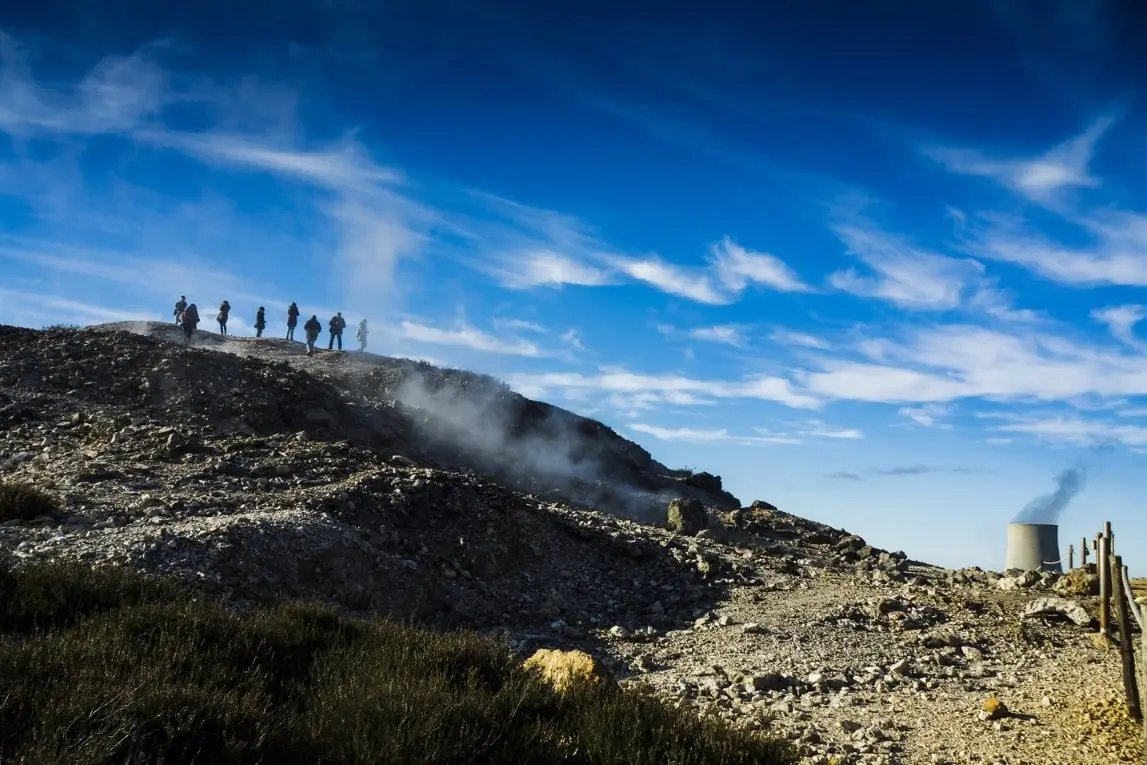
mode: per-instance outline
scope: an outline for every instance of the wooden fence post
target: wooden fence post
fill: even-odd
[[[1089,547],[1087,538],[1082,538],[1080,551],[1081,559],[1081,566],[1086,570]]]
[[[1111,582],[1109,575],[1110,565],[1110,557],[1107,551],[1107,537],[1101,534],[1097,540],[1097,555],[1096,562],[1099,579],[1100,599],[1099,631],[1102,636],[1106,637],[1110,635],[1110,604]]]
[[[1123,583],[1123,575],[1124,569],[1121,556],[1111,556],[1109,564],[1112,574],[1113,595],[1120,640],[1120,648],[1124,689],[1127,699],[1128,710],[1135,721],[1142,721],[1143,717],[1140,701],[1135,666],[1134,647],[1128,601],[1132,596],[1131,588]]]
[[[1068,561],[1067,570],[1070,571],[1074,569],[1074,546],[1071,544],[1069,544],[1068,551]]]
[[[1147,694],[1147,605],[1142,606],[1131,601],[1130,609],[1140,629],[1141,637],[1142,687]],[[1134,591],[1130,582],[1129,571],[1125,568],[1121,573],[1122,584],[1133,598]],[[1143,762],[1147,763],[1147,713],[1143,716],[1144,738],[1144,757]]]

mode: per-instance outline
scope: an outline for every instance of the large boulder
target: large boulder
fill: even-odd
[[[560,692],[565,691],[571,684],[582,683],[610,688],[615,687],[615,681],[606,667],[593,656],[583,651],[551,649],[542,648],[538,650],[523,663],[525,669],[538,672],[542,678]]]
[[[692,498],[679,498],[671,501],[668,506],[667,517],[669,526],[675,531],[682,534],[691,536],[708,527],[708,516],[701,502]]]
[[[1093,618],[1079,603],[1066,599],[1054,597],[1042,597],[1028,603],[1024,608],[1022,616],[1027,617],[1042,615],[1056,615],[1063,616],[1079,626],[1085,627],[1091,624]]]

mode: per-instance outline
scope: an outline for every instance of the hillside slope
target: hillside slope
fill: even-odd
[[[667,499],[690,495],[717,509],[740,506],[712,477],[702,486],[692,485],[602,424],[514,394],[488,378],[407,361],[345,353],[303,354],[301,344],[277,340],[226,339],[200,332],[194,347],[182,347],[171,325],[138,324],[40,331],[0,326],[0,477],[29,480],[61,499],[63,516],[0,526],[2,553],[22,560],[65,557],[98,562],[118,562],[201,580],[242,602],[293,596],[317,597],[354,610],[393,613],[441,624],[542,626],[558,620],[586,624],[649,608],[692,610],[716,591],[668,535],[629,519],[663,520]]]
[[[0,485],[27,482],[45,491],[57,505],[0,521],[0,563],[71,560],[172,574],[229,598],[235,607],[299,597],[317,598],[355,613],[387,614],[439,627],[463,626],[502,636],[519,652],[543,644],[590,649],[622,678],[750,727],[776,726],[798,743],[807,763],[1031,762],[1056,763],[1136,762],[1136,730],[1109,700],[1119,689],[1119,652],[1095,650],[1091,626],[1042,615],[1040,602],[1073,578],[942,570],[866,544],[862,537],[788,514],[760,501],[744,507],[710,475],[675,472],[600,423],[518,396],[489,378],[385,357],[323,352],[306,358],[299,343],[197,335],[195,348],[182,347],[170,325],[138,324],[40,331],[0,326]],[[663,523],[667,501],[691,496],[706,505],[710,528],[695,536],[674,535]],[[981,721],[980,705],[993,694],[1019,715]]]

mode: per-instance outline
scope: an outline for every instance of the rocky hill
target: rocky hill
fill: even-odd
[[[602,657],[625,683],[636,681],[749,726],[778,725],[800,744],[808,762],[1005,762],[1122,763],[1122,721],[1096,723],[1095,701],[1080,694],[1119,688],[1117,659],[1090,646],[1090,602],[1061,599],[1080,583],[1069,578],[938,569],[868,545],[861,537],[786,513],[762,501],[745,505],[722,489],[718,476],[671,470],[603,424],[516,394],[488,377],[380,356],[321,351],[307,358],[300,343],[197,333],[193,347],[184,347],[170,324],[127,324],[41,331],[0,326],[0,481],[32,482],[56,499],[58,511],[0,522],[0,557],[9,562],[63,559],[122,564],[190,579],[242,606],[288,597],[318,598],[356,613],[390,614],[437,626],[463,626],[501,635],[520,651],[545,644],[582,647]],[[693,513],[703,530],[679,533],[668,526],[667,506],[673,500]],[[981,715],[980,704],[995,693],[1013,712]]]

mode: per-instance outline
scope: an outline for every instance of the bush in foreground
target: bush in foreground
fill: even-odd
[[[50,516],[56,514],[58,509],[55,501],[52,496],[28,483],[17,481],[2,481],[0,485],[0,522],[11,520],[31,520],[40,516]]]
[[[114,763],[333,764],[503,763],[517,765],[652,765],[761,764],[790,762],[787,750],[780,744],[665,705],[650,695],[578,685],[561,695],[523,668],[499,645],[469,632],[436,633],[385,622],[348,621],[320,605],[295,604],[239,615],[177,584],[149,581],[130,573],[55,566],[0,573],[0,763],[102,765]]]

